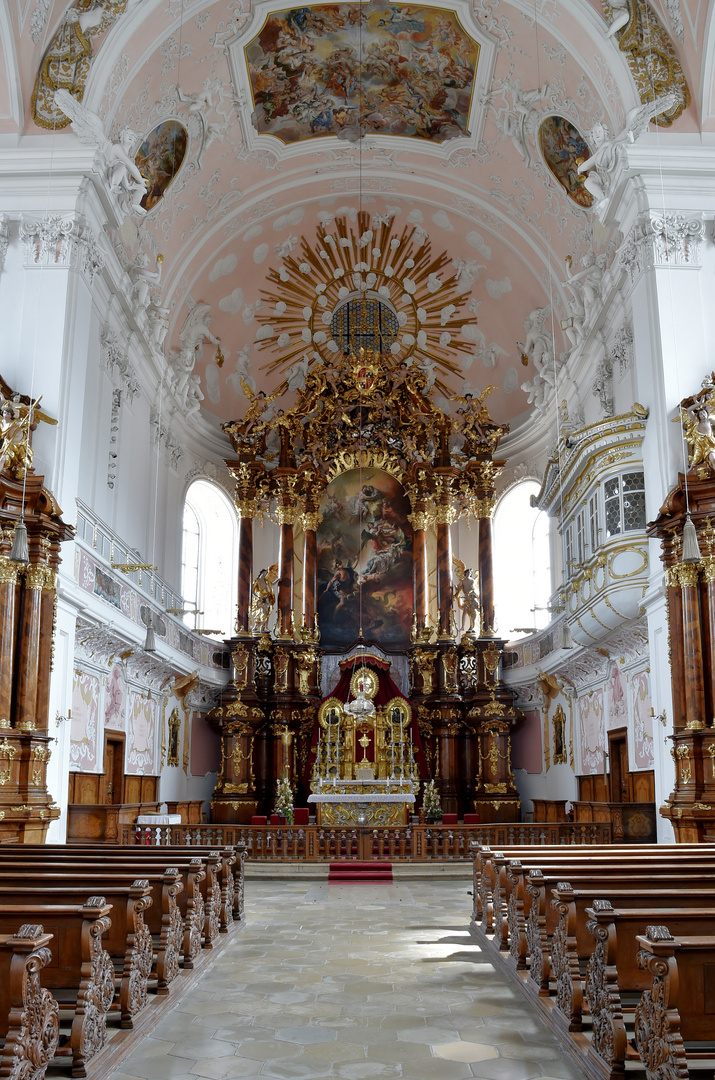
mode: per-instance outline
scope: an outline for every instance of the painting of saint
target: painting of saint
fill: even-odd
[[[591,156],[591,151],[584,139],[575,127],[564,117],[552,115],[545,118],[539,129],[539,145],[547,166],[571,199],[581,207],[590,208],[594,198],[583,185],[585,178],[580,178],[580,167],[577,159],[586,160]]]
[[[84,771],[91,771],[97,768],[97,752],[99,689],[99,681],[96,676],[80,671],[75,671],[74,676],[72,702],[70,745],[70,763],[72,767],[80,768]]]
[[[454,11],[378,0],[365,4],[339,3],[289,9],[271,13],[257,36],[244,48],[254,104],[253,122],[257,132],[274,135],[284,143],[331,135],[352,141],[369,132],[411,136],[440,143],[452,138],[469,135],[468,124],[480,46],[467,35]]]
[[[140,205],[149,212],[163,196],[179,171],[186,153],[188,135],[182,124],[175,120],[167,120],[158,125],[142,142],[135,156],[135,162],[141,173],[147,182],[147,190]]]
[[[387,650],[400,651],[409,645],[412,620],[412,530],[407,519],[411,507],[402,487],[390,474],[381,471],[355,469],[342,474],[329,485],[321,507],[322,519],[318,531],[318,610],[322,645],[328,649],[343,649],[359,636],[361,627],[364,638],[375,642]]]

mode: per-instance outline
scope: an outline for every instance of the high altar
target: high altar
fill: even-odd
[[[503,642],[495,637],[492,574],[492,521],[496,478],[504,463],[493,457],[506,428],[493,422],[484,400],[487,394],[458,396],[446,385],[454,364],[439,352],[406,362],[394,344],[398,327],[392,305],[372,292],[348,298],[333,331],[345,348],[307,363],[293,407],[275,412],[270,398],[244,390],[251,400],[245,418],[226,425],[236,456],[227,462],[236,483],[235,501],[240,516],[237,627],[232,643],[233,680],[210,716],[221,730],[222,760],[211,809],[215,822],[248,822],[253,814],[273,811],[277,778],[289,778],[296,806],[315,805],[319,823],[401,824],[416,807],[422,781],[436,779],[443,812],[479,812],[483,821],[518,820],[520,807],[511,766],[510,732],[520,716],[499,673]],[[253,520],[268,514],[281,532],[277,565],[254,567]],[[464,514],[476,520],[473,570],[453,558],[451,529]],[[321,665],[327,656],[340,658],[338,686],[329,687],[321,678]],[[389,673],[393,663],[405,671],[401,692]],[[295,581],[295,542],[301,545],[302,576]],[[453,412],[440,409],[435,398],[452,398]]]

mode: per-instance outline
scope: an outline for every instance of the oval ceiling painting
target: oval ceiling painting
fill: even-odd
[[[175,120],[167,120],[158,125],[142,142],[135,156],[135,163],[147,182],[147,191],[141,202],[141,206],[148,211],[152,209],[164,195],[180,169],[186,153],[188,137],[187,132],[181,123]]]
[[[544,119],[539,129],[539,145],[547,166],[571,199],[581,207],[590,208],[593,202],[593,196],[584,186],[584,178],[580,177],[580,166],[577,159],[586,160],[591,157],[591,152],[585,140],[571,122],[561,116],[551,115]]]

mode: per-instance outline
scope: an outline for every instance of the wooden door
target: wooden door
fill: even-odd
[[[610,803],[622,803],[631,801],[631,794],[629,788],[629,778],[627,733],[624,729],[609,733],[610,787]]]
[[[121,804],[124,800],[124,738],[112,735],[105,738],[103,800],[104,804]]]

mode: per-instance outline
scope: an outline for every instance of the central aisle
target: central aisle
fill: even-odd
[[[442,1080],[482,1077],[486,1080],[527,1080],[534,1077],[584,1080],[559,1046],[518,995],[483,956],[467,928],[471,902],[466,879],[413,880],[394,884],[312,884],[307,881],[252,879],[248,871],[246,886],[247,927],[236,933],[199,982],[113,1075],[111,1080],[161,1080],[303,1078]]]

